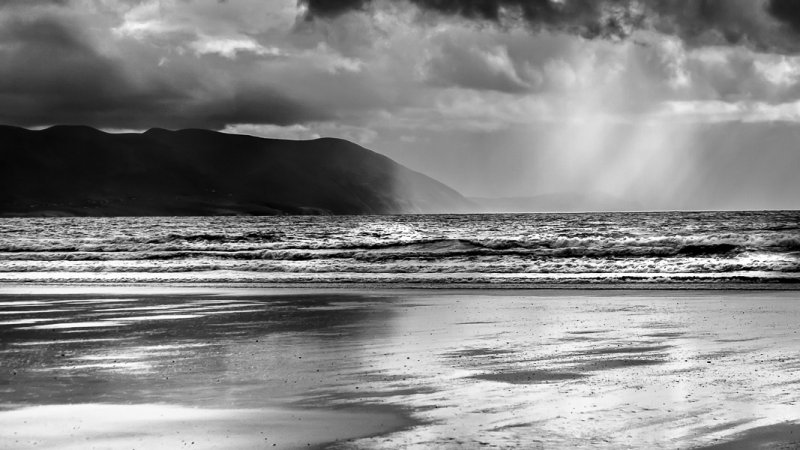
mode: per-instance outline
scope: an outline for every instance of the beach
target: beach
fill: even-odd
[[[697,448],[791,447],[800,445],[800,359],[795,351],[800,345],[800,293],[792,290],[598,290],[384,289],[86,286],[21,285],[0,287],[0,393],[0,445],[6,448],[273,448]]]
[[[347,450],[575,449],[579,450],[800,449],[800,0],[280,0],[0,0],[0,363],[0,450],[322,449]]]

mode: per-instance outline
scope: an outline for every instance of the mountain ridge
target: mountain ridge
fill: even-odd
[[[469,210],[471,203],[454,190],[432,178],[407,168],[385,156],[343,139],[331,138],[297,141],[265,138],[199,129],[169,130],[153,128],[141,133],[109,133],[83,125],[58,125],[38,131],[0,124],[0,214],[6,216],[80,215],[85,216],[334,214],[377,214],[455,212]]]

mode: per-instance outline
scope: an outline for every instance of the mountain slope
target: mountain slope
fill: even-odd
[[[153,129],[141,134],[109,134],[89,127],[58,126],[38,131],[0,125],[0,215],[182,215],[314,213],[350,214],[371,214],[460,211],[468,208],[469,202],[455,191],[433,179],[413,171],[386,157],[344,140],[329,138],[306,141],[267,139],[202,130],[172,131]]]

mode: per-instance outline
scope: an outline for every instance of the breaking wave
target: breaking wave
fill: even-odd
[[[170,273],[205,279],[210,272],[235,280],[278,281],[308,279],[324,282],[356,279],[365,273],[384,281],[434,278],[440,283],[518,278],[524,280],[589,278],[612,279],[629,276],[655,283],[674,278],[690,279],[690,275],[728,280],[785,278],[800,273],[800,212],[543,214],[450,216],[248,217],[146,218],[95,219],[91,218],[0,219],[0,280],[39,279],[34,274],[71,274],[76,279],[92,279],[91,274],[101,276]]]

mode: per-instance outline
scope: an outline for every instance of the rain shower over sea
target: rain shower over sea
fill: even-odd
[[[288,283],[293,284],[372,283],[436,286],[464,285],[609,284],[628,283],[658,286],[679,283],[710,283],[730,285],[745,283],[791,284],[800,280],[800,211],[767,211],[763,212],[688,212],[460,215],[341,216],[55,218],[0,218],[0,282],[110,283],[125,282],[216,283]]]

